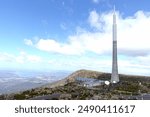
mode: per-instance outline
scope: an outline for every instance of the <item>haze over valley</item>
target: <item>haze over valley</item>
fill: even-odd
[[[70,72],[66,71],[56,71],[48,72],[36,71],[22,70],[18,71],[12,70],[0,70],[0,94],[8,93],[12,93],[25,90],[37,87],[39,87],[46,84],[51,83],[55,81],[56,81],[60,80],[68,75],[69,75]]]

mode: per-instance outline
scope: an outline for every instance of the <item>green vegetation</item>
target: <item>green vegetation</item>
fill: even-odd
[[[138,92],[140,88],[140,85],[138,83],[134,83],[124,82],[125,83],[120,83],[122,84],[115,88],[118,89],[116,90],[129,92],[135,93],[139,93]]]
[[[14,99],[18,100],[22,100],[26,99],[26,96],[23,94],[15,94],[14,97]]]

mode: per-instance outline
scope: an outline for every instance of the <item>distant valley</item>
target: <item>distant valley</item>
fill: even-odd
[[[24,70],[20,71],[10,70],[0,70],[0,94],[4,94],[13,93],[20,91],[22,91],[38,87],[55,81],[60,80],[65,77],[69,75],[68,74],[71,72],[63,71],[56,71],[48,72],[34,71],[30,71]]]

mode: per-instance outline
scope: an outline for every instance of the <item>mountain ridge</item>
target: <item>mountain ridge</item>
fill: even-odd
[[[81,69],[79,70],[78,70],[72,73],[68,76],[61,80],[48,84],[43,87],[46,87],[53,88],[57,86],[62,86],[68,83],[76,82],[75,81],[75,79],[79,77],[86,78],[92,78],[102,80],[106,80],[110,81],[111,75],[111,73],[102,72],[91,70]],[[125,80],[130,81],[135,80],[144,81],[142,80],[146,81],[144,80],[148,81],[146,80],[150,81],[150,76],[145,76],[133,75],[119,74],[120,80],[127,81]]]

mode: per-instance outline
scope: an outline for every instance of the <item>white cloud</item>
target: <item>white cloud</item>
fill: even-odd
[[[19,63],[31,62],[32,63],[37,63],[42,61],[42,58],[38,56],[34,55],[30,55],[25,52],[20,52],[20,55],[16,57],[16,61]]]
[[[98,54],[106,54],[111,53],[112,45],[112,12],[108,12],[100,14],[95,11],[91,11],[89,16],[88,21],[91,27],[97,30],[96,32],[90,32],[86,30],[76,34],[77,35],[72,35],[68,36],[68,41],[63,43],[61,43],[57,41],[54,40],[56,39],[39,39],[39,41],[35,44],[34,44],[38,49],[50,52],[63,54],[70,55],[80,55],[87,52],[92,52]],[[140,11],[138,11],[138,12],[134,14],[134,16],[123,18],[122,17],[119,13],[119,12],[116,13],[117,17],[118,31],[118,50],[120,54],[132,56],[142,56],[150,54],[150,45],[149,47],[150,42],[149,40],[150,34],[149,32],[150,28],[150,14]],[[28,39],[28,45],[32,45],[32,41]]]
[[[27,58],[28,61],[33,62],[41,62],[42,61],[41,57],[34,55],[28,55]]]
[[[98,13],[94,10],[95,11],[91,11],[89,16],[88,20],[91,26],[97,28],[98,29],[102,28],[101,18]]]
[[[40,39],[36,45],[36,46],[38,49],[50,52],[63,54],[68,55],[75,55],[73,54],[77,55],[80,54],[82,50],[79,49],[81,48],[80,45],[75,44],[77,43],[72,43],[71,41],[68,43],[60,43],[52,39]]]
[[[38,56],[34,55],[31,55],[24,52],[19,52],[21,53],[17,56],[12,54],[6,53],[0,53],[0,61],[8,62],[21,63],[22,64],[28,62],[33,63],[37,63],[42,61],[42,58]]]
[[[33,45],[32,41],[28,39],[24,39],[25,44],[31,46]]]
[[[13,55],[6,53],[0,53],[0,61],[12,62],[13,61],[15,57]]]

